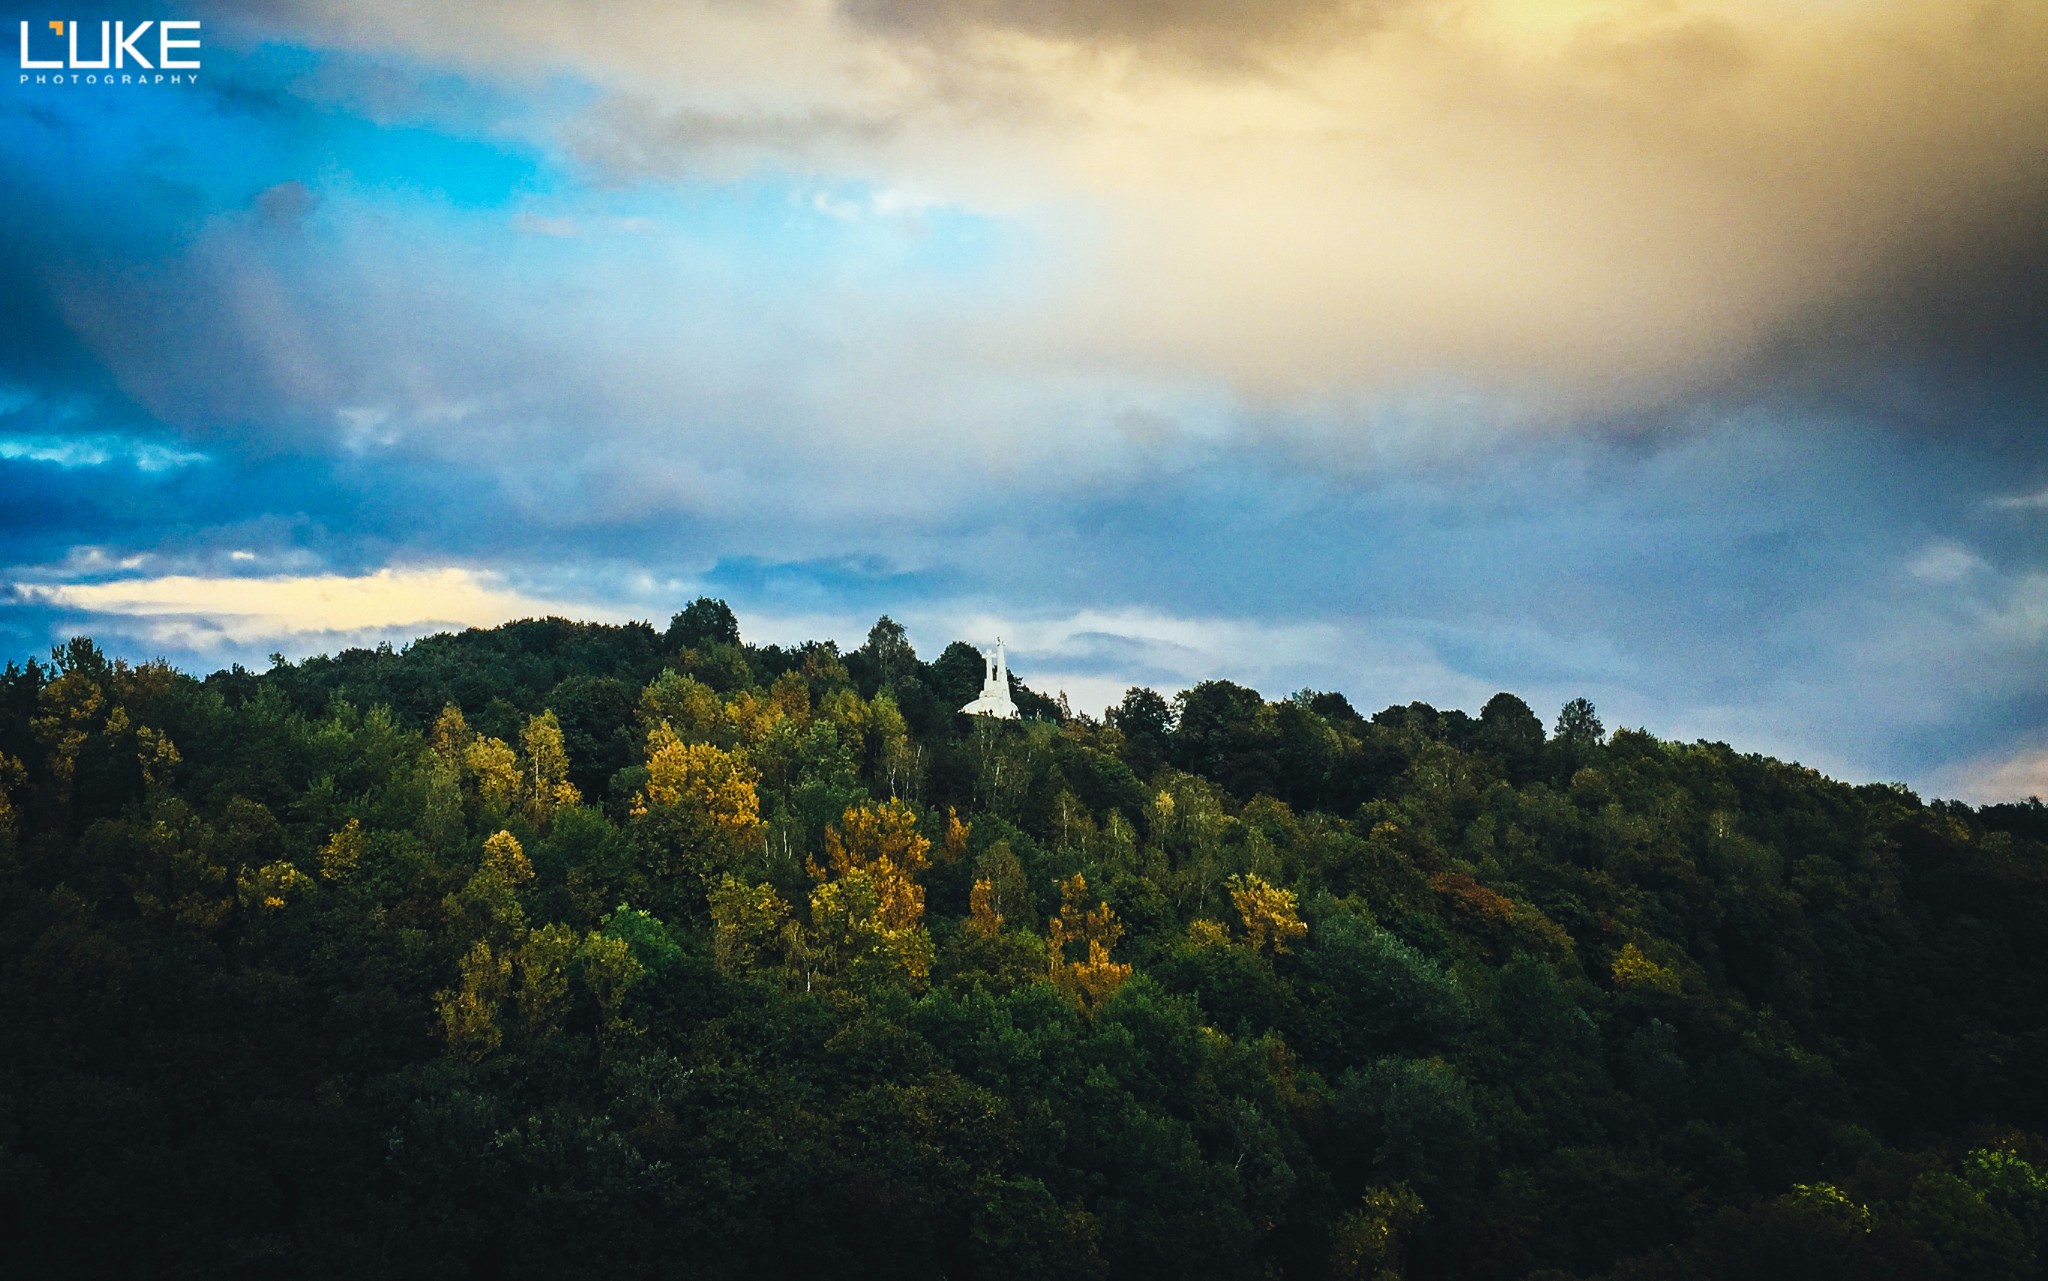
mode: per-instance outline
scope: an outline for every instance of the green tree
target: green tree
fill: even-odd
[[[671,651],[682,649],[703,649],[715,644],[737,646],[742,642],[736,616],[724,601],[706,597],[699,597],[674,616],[663,638],[664,645]]]
[[[1566,703],[1561,710],[1554,731],[1555,740],[1568,746],[1581,749],[1598,746],[1604,740],[1605,730],[1592,703],[1583,698],[1574,698]]]

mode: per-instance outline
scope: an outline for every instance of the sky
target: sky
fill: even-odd
[[[101,21],[199,20],[201,72],[184,82],[0,83],[0,659],[24,659],[83,632],[114,653],[200,671],[544,614],[660,623],[699,593],[730,600],[751,641],[860,640],[885,611],[923,652],[1002,636],[1023,679],[1098,710],[1128,687],[1232,678],[1272,696],[1336,688],[1366,711],[1415,699],[1471,710],[1506,688],[1545,714],[1588,696],[1608,723],[1778,755],[1841,776],[1982,802],[2048,793],[2048,9],[2033,0],[707,0],[374,0],[9,4],[0,34],[38,61],[69,56],[50,21],[77,21],[91,61]]]

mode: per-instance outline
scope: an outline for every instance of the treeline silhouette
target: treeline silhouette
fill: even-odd
[[[1472,715],[1412,703],[1365,715],[1335,692],[1280,699],[1217,680],[1170,697],[1135,688],[1100,722],[1016,683],[1022,722],[959,716],[984,674],[980,654],[960,642],[926,662],[886,617],[858,649],[748,645],[725,604],[704,599],[659,630],[545,619],[202,678],[110,660],[83,638],[0,676],[0,1267],[13,1276],[1763,1278],[2031,1278],[2048,1263],[2048,816],[2039,802],[1971,809],[1706,744],[1606,729],[1582,699],[1546,723],[1509,693]]]

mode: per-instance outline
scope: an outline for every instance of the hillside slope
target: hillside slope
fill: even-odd
[[[1136,689],[1100,724],[1019,686],[1022,723],[959,717],[983,670],[965,644],[923,662],[886,618],[859,650],[747,646],[723,604],[699,600],[662,631],[542,620],[204,679],[110,662],[84,640],[0,678],[0,1241],[23,1275],[1184,1277],[2041,1277],[2048,1170],[2048,822],[2039,803],[1972,811],[1734,751],[1603,728],[1583,702],[1545,724],[1506,693],[1475,716],[1411,703],[1364,716],[1335,693],[1273,701],[1221,681],[1167,699]]]

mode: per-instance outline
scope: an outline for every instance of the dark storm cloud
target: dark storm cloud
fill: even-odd
[[[2020,472],[2016,479],[2048,479],[2048,139],[2041,139],[2030,154],[2013,157],[2014,173],[1997,203],[1951,225],[1937,227],[1875,273],[1866,286],[1847,299],[1816,309],[1764,342],[1758,361],[1721,390],[1728,397],[1786,398],[1812,406],[1826,406],[1901,430],[1990,450]]]
[[[76,242],[66,219],[46,203],[35,200],[27,183],[0,183],[0,335],[0,381],[20,383],[34,381],[104,389],[107,383],[100,363],[69,328],[49,282],[52,265],[76,252]],[[34,127],[51,127],[37,120]],[[41,113],[22,113],[32,119]]]

